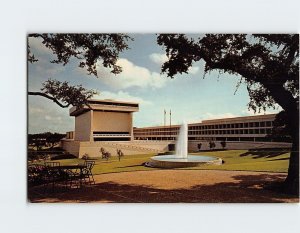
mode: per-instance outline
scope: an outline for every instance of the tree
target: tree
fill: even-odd
[[[210,150],[213,150],[216,146],[214,142],[213,141],[209,141],[209,144]]]
[[[224,150],[226,146],[226,141],[221,141],[220,143],[223,149]]]
[[[291,137],[287,128],[286,124],[287,120],[287,116],[285,112],[283,111],[277,114],[273,123],[273,127],[272,130],[266,137],[274,141],[287,142],[291,142]]]
[[[198,151],[200,151],[202,146],[202,143],[198,143],[197,145],[198,149]]]
[[[127,44],[127,40],[133,40],[128,35],[122,34],[46,34],[29,34],[27,38],[40,38],[45,46],[51,50],[56,57],[51,63],[61,64],[66,65],[72,57],[79,60],[79,67],[87,69],[88,74],[98,77],[96,62],[100,61],[104,67],[111,69],[111,73],[116,74],[122,73],[122,68],[116,64],[119,57],[119,53],[129,48]],[[54,79],[50,79],[42,84],[44,86],[38,91],[29,91],[27,95],[41,96],[51,100],[61,107],[65,108],[71,105],[76,106],[88,105],[87,100],[97,93],[95,90],[87,90],[80,85],[76,86],[72,86],[67,82],[61,82]],[[28,44],[27,59],[29,63],[34,63],[39,61],[31,51],[29,43]]]
[[[124,154],[121,149],[117,149],[117,153],[119,161],[121,160],[121,157],[124,157]]]
[[[286,115],[286,126],[292,141],[292,147],[289,164],[288,175],[283,185],[284,190],[294,194],[299,194],[299,35],[295,34],[255,34],[251,35],[241,34],[207,34],[197,39],[189,38],[185,35],[181,34],[160,34],[157,39],[158,44],[164,47],[169,60],[162,65],[162,72],[171,77],[179,73],[188,73],[188,69],[196,62],[202,60],[206,61],[204,69],[205,73],[216,70],[221,74],[226,73],[237,75],[240,79],[237,85],[237,89],[241,83],[245,83],[247,87],[250,99],[248,107],[256,111],[264,110],[268,107],[274,107],[276,103],[281,106]]]
[[[64,134],[55,133],[47,132],[49,133],[45,133],[47,134],[46,139],[47,142],[51,148],[51,149],[55,148],[53,147],[58,144],[61,140],[62,139],[67,136]]]

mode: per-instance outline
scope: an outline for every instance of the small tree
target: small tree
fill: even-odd
[[[82,157],[83,160],[88,160],[89,156],[86,152]]]
[[[202,143],[198,143],[197,148],[198,146],[198,151],[200,151],[202,146]]]
[[[106,159],[108,162],[108,160],[111,156],[111,153],[107,151],[102,147],[101,146],[100,151],[102,155],[102,159]]]
[[[226,141],[221,141],[220,143],[223,149],[224,150],[226,146]]]
[[[117,154],[120,162],[121,157],[125,156],[124,155],[124,153],[120,150],[122,149],[117,149]]]
[[[213,150],[216,146],[214,142],[212,141],[210,141],[209,144],[210,150]]]

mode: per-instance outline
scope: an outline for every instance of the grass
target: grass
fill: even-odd
[[[120,162],[117,157],[113,157],[111,158],[107,161],[100,158],[96,158],[94,159],[95,163],[95,165],[93,169],[93,174],[98,174],[113,173],[118,172],[137,171],[148,170],[152,170],[155,168],[144,167],[143,163],[149,160],[154,154],[144,154],[140,155],[134,155],[128,156],[130,155],[123,157]],[[83,164],[85,160],[79,159],[66,159],[64,160],[57,160],[54,162],[60,162],[62,166],[63,165],[74,164]]]
[[[224,151],[195,153],[196,156],[198,154],[210,156],[215,156],[221,158],[225,163],[221,165],[204,165],[196,169],[224,170],[252,171],[257,171],[278,172],[287,172],[288,170],[289,156],[289,152],[283,151],[274,155],[274,150],[270,151],[266,154],[266,150],[260,151],[256,151],[252,152],[247,150],[226,150]]]
[[[274,150],[270,151],[269,152],[265,150],[261,151],[241,150],[226,150],[222,151],[212,151],[207,152],[193,153],[195,155],[204,155],[220,157],[225,163],[221,165],[204,165],[200,167],[190,168],[183,168],[186,169],[192,169],[197,170],[201,169],[208,170],[227,170],[250,171],[282,172],[287,172],[288,168],[289,152],[285,151],[281,151],[280,153],[274,153]],[[99,174],[121,172],[133,171],[154,170],[158,170],[155,168],[151,168],[143,166],[143,162],[149,161],[150,157],[154,156],[154,154],[145,154],[141,155],[134,155],[130,156],[128,155],[122,158],[119,162],[117,157],[112,157],[107,161],[99,158],[95,159],[95,165],[93,169],[93,174]],[[65,159],[63,160],[58,160],[62,165],[69,164],[76,164],[85,162],[81,159]]]

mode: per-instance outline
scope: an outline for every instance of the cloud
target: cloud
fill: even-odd
[[[97,63],[97,69],[99,76],[104,83],[116,89],[124,89],[132,87],[151,88],[159,88],[163,87],[166,83],[167,79],[166,77],[156,72],[150,72],[147,68],[136,65],[126,59],[123,58],[118,60],[117,65],[121,66],[123,70],[121,74],[115,75],[111,74],[109,69],[103,68],[102,64]]]
[[[61,65],[53,64],[46,60],[42,58],[39,58],[39,61],[36,63],[34,65],[37,72],[40,76],[44,76],[46,78],[52,77],[57,75],[65,70],[65,66]]]
[[[52,50],[48,48],[42,43],[42,39],[40,38],[38,38],[28,37],[28,43],[30,47],[31,52],[35,54],[36,53],[41,54],[45,54],[53,56],[53,54]]]
[[[188,69],[188,73],[191,74],[195,74],[199,72],[199,67],[197,66],[193,66],[195,67],[191,67]]]
[[[165,55],[167,54],[153,53],[149,55],[150,60],[155,63],[159,65],[161,65],[165,62],[168,61],[168,57]]]
[[[282,110],[282,108],[281,107],[277,105],[275,108],[276,109],[269,109],[265,111],[261,110],[261,112],[254,112],[254,110],[252,109],[248,109],[242,110],[242,115],[246,116],[259,115],[272,114],[276,114]]]
[[[228,118],[238,117],[237,115],[230,113],[224,113],[218,114],[210,113],[206,113],[202,115],[201,118],[203,120],[217,119]]]
[[[44,112],[44,110],[42,108],[29,106],[28,108],[29,114],[40,114]]]
[[[150,101],[145,100],[140,97],[130,95],[128,92],[120,91],[119,91],[115,93],[107,91],[104,91],[97,95],[95,95],[94,94],[93,99],[110,99],[122,101],[129,101],[136,102],[140,104],[147,105],[152,105],[152,102]]]
[[[31,64],[30,63],[28,67],[30,70],[35,69],[38,74],[39,77],[45,77],[47,78],[52,77],[64,71],[66,67],[61,64],[53,64],[49,62],[54,59],[55,59],[55,55],[54,55],[52,50],[48,49],[47,47],[42,44],[42,39],[40,38],[34,38],[28,37],[28,42],[30,47],[31,53],[33,53],[38,60],[37,62]]]
[[[57,123],[57,122],[61,122],[62,121],[62,117],[58,116],[54,117],[55,116],[45,115],[45,120],[49,121],[53,121]]]
[[[34,96],[29,96],[28,103],[28,127],[29,133],[54,132],[64,133],[68,131],[74,130],[74,117],[69,117],[69,108],[61,108],[48,99]]]

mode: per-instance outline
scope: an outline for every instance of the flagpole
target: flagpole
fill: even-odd
[[[171,108],[170,110],[170,141],[171,139]]]
[[[166,125],[166,111],[164,108],[164,122],[163,135],[163,139],[166,139],[164,138],[166,131],[165,133]]]

